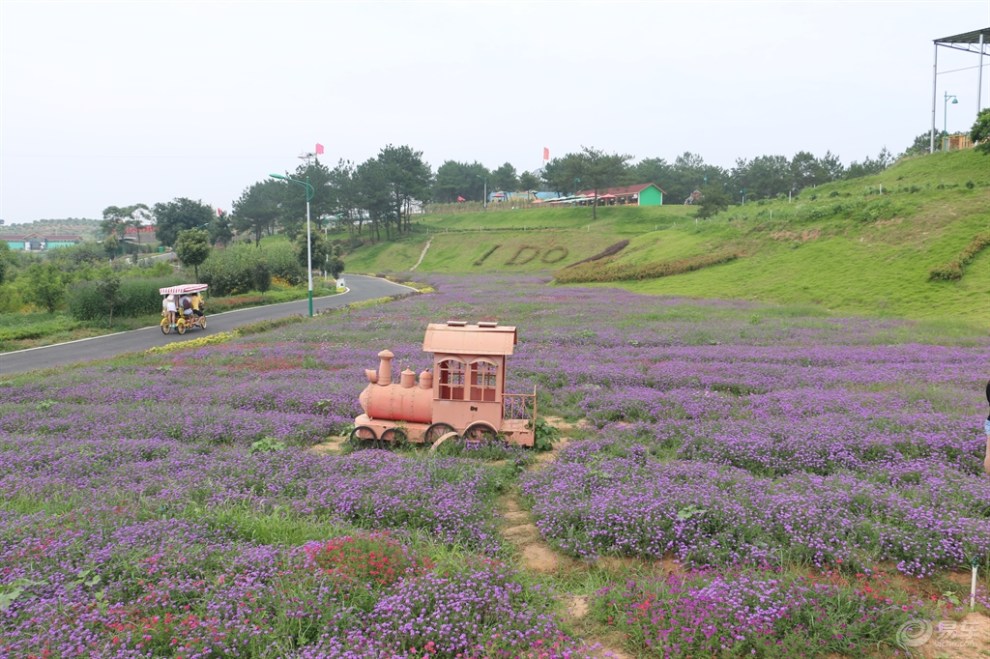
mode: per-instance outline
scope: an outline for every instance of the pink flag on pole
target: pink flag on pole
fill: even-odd
[[[548,161],[549,159],[549,148],[544,146],[543,151],[543,160]]]
[[[324,147],[321,143],[317,143],[315,149],[316,156],[317,155],[323,155],[324,153]]]

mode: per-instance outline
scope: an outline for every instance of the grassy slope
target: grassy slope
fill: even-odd
[[[650,280],[609,283],[645,293],[699,297],[748,299],[785,304],[817,304],[836,312],[990,323],[990,250],[985,250],[967,268],[962,281],[933,283],[927,279],[931,268],[954,259],[978,233],[990,230],[990,159],[971,151],[924,156],[899,163],[878,176],[835,183],[805,191],[790,203],[786,200],[738,205],[710,220],[696,221],[692,207],[600,208],[597,221],[591,220],[591,209],[544,208],[422,217],[414,234],[403,241],[364,248],[346,257],[348,271],[404,273],[412,269],[428,240],[431,245],[417,271],[447,273],[552,271],[591,256],[623,238],[631,242],[615,260],[618,264],[641,264],[670,261],[730,249],[743,257],[733,262],[685,274]],[[479,266],[477,261],[496,248]]]

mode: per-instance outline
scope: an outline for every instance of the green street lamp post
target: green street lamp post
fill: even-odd
[[[306,218],[307,240],[307,263],[308,285],[308,308],[309,316],[313,318],[313,289],[312,266],[311,241],[310,214],[310,203],[314,195],[314,190],[312,185],[308,181],[302,181],[278,174],[270,174],[270,177],[298,185],[304,188],[306,197]]]
[[[947,124],[947,108],[950,97],[952,100],[952,104],[958,104],[957,96],[945,92],[944,100],[943,121],[943,151],[947,150],[948,141]]]

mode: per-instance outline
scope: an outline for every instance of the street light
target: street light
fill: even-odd
[[[958,103],[957,97],[946,92],[945,91],[943,118],[944,122],[943,129],[943,151],[946,150],[948,138],[947,129],[947,106],[951,97],[953,105]]]
[[[291,178],[287,176],[276,174],[270,174],[270,177],[298,185],[304,188],[306,197],[306,218],[307,240],[307,263],[308,285],[308,306],[309,316],[313,318],[313,290],[312,267],[311,242],[310,215],[310,202],[314,195],[314,190],[311,184],[307,181],[302,181]]]

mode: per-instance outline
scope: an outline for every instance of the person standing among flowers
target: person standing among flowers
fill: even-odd
[[[984,469],[985,473],[990,474],[990,414],[984,424],[984,428],[987,440],[987,444],[984,463]],[[988,404],[990,404],[990,381],[988,381],[986,391]]]

